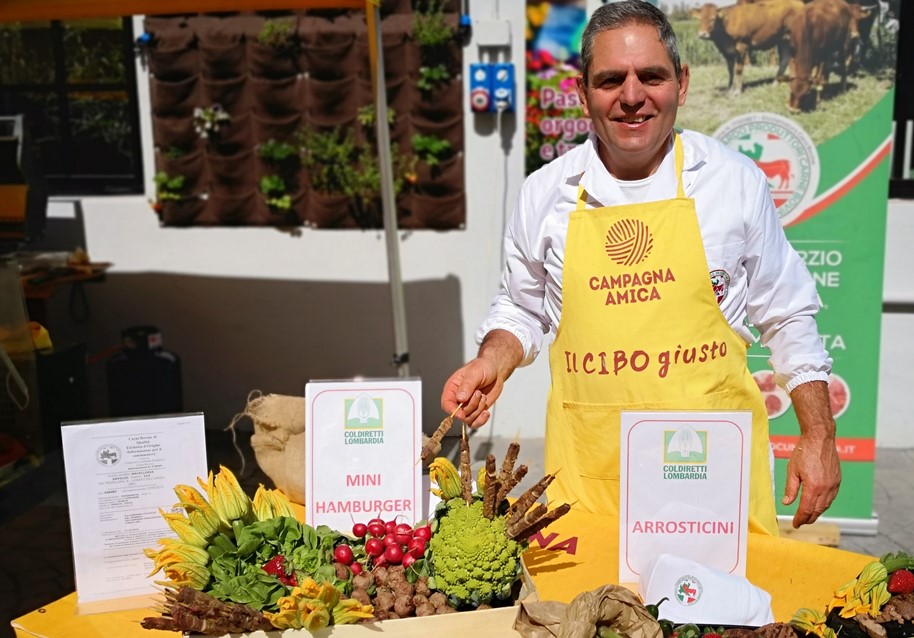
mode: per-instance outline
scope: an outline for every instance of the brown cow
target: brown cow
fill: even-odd
[[[853,46],[848,52],[848,72],[852,73],[863,64],[869,52],[872,48],[872,30],[880,12],[878,3],[874,0],[847,0],[853,13],[852,20],[856,22],[856,31],[858,35]],[[851,34],[852,40],[855,35]]]
[[[816,109],[821,92],[827,81],[832,64],[836,64],[841,77],[841,91],[846,90],[848,53],[852,50],[859,36],[857,28],[857,12],[844,0],[812,0],[792,22],[790,33],[794,54],[794,77],[791,82],[788,109],[793,112]]]
[[[777,79],[786,79],[785,72],[791,56],[791,50],[788,32],[794,16],[802,12],[804,4],[799,0],[766,0],[762,1],[719,8],[714,3],[707,3],[691,12],[691,16],[700,20],[698,37],[711,40],[726,60],[729,76],[728,88],[732,94],[739,94],[742,89],[742,73],[750,49],[769,49],[776,46],[779,60]]]

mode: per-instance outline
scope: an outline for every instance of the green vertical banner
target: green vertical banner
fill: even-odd
[[[837,0],[820,0],[803,6],[784,0],[785,8],[783,19],[782,37],[790,42],[796,66],[787,65],[784,59],[791,51],[773,41],[768,49],[750,50],[748,64],[729,69],[726,46],[720,43],[737,22],[744,25],[760,14],[754,5],[736,5],[709,12],[706,5],[678,9],[669,14],[681,43],[683,61],[691,66],[691,85],[677,125],[705,132],[752,159],[765,174],[787,238],[804,260],[817,285],[822,304],[817,320],[823,343],[833,360],[829,391],[843,473],[841,491],[825,516],[847,530],[874,531],[873,500],[876,420],[886,218],[887,211],[895,58],[895,33],[885,28],[879,12]],[[783,494],[788,460],[799,436],[799,427],[787,393],[775,385],[767,350],[757,343],[750,348],[749,366],[765,398],[776,462],[776,493]],[[797,11],[807,23],[835,19],[840,39],[810,42],[809,31],[789,26]],[[811,76],[806,60],[820,58],[833,73],[807,86],[790,78]],[[824,18],[819,9],[827,3],[838,8],[837,17]],[[841,77],[839,59],[850,60],[846,80]],[[791,515],[797,506],[778,505],[780,515]],[[859,38],[852,37],[856,24]]]
[[[679,40],[681,60],[690,67],[691,77],[686,104],[680,110],[677,126],[709,134],[752,159],[766,175],[786,236],[804,260],[816,282],[823,307],[817,318],[823,342],[834,362],[829,390],[843,475],[841,491],[826,515],[847,531],[875,530],[872,507],[884,256],[895,67],[896,33],[891,16],[859,1],[817,0],[808,4],[787,0],[719,6],[699,0],[660,4],[669,17]],[[527,2],[526,168],[528,173],[583,141],[591,129],[574,92],[574,77],[580,72],[579,47],[591,2]],[[774,383],[767,350],[756,343],[750,349],[749,367],[765,398],[776,461],[776,490],[783,494],[787,462],[800,432],[788,395]],[[820,24],[824,20],[838,20],[830,29],[832,40],[814,41],[794,24]],[[806,87],[790,78],[812,78],[809,60],[820,59],[831,73]],[[732,43],[740,39],[753,42],[742,65]],[[752,38],[753,30],[765,27],[778,35],[762,42]],[[795,505],[788,508],[778,505],[780,515],[792,515]],[[845,78],[840,71],[841,60],[849,61]]]

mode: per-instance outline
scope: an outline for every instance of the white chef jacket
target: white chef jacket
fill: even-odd
[[[758,329],[762,344],[770,348],[770,362],[777,383],[789,392],[799,384],[814,380],[827,381],[832,364],[818,333],[815,317],[820,305],[814,281],[801,258],[786,240],[763,173],[745,156],[702,134],[683,130],[684,163],[683,182],[686,196],[694,199],[710,272],[723,271],[730,280],[719,306],[730,325],[748,343],[756,340],[746,322]],[[477,335],[479,343],[491,329],[506,329],[519,339],[525,353],[521,365],[529,364],[539,354],[545,334],[555,334],[562,311],[563,256],[570,213],[575,209],[579,183],[588,195],[588,208],[675,198],[677,185],[672,146],[652,178],[634,183],[616,181],[598,158],[596,138],[592,133],[589,140],[535,171],[525,180],[504,233],[506,261],[500,288]]]

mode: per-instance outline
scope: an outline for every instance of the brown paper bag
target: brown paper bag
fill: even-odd
[[[624,587],[609,584],[592,591],[580,593],[568,604],[555,601],[522,601],[514,627],[524,638],[590,638],[595,635],[597,622],[610,626],[619,634],[633,638],[663,638],[660,626],[643,605],[639,597]]]

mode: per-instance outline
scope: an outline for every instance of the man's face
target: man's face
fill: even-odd
[[[676,78],[673,64],[654,26],[634,24],[600,33],[595,38],[588,82],[578,79],[578,91],[585,112],[592,120],[600,145],[600,155],[611,174],[622,180],[645,179],[658,168],[665,153],[669,134],[675,122],[678,107],[685,103],[689,77],[687,66],[683,65],[680,80]]]

